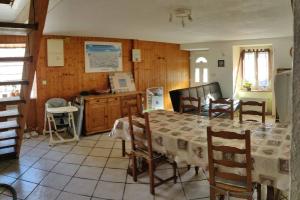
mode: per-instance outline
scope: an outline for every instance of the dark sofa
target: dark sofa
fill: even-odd
[[[173,90],[169,92],[174,112],[179,112],[180,108],[180,98],[181,96],[188,97],[201,98],[201,115],[203,115],[207,116],[208,114],[209,104],[209,100],[210,98],[215,99],[225,98],[222,94],[220,86],[218,82],[215,82],[195,87]],[[239,102],[240,101],[236,100],[234,102],[234,110],[238,109]]]

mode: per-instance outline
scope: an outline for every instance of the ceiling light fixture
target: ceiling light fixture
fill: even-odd
[[[192,14],[191,9],[183,8],[179,8],[177,9],[176,9],[171,12],[170,11],[169,18],[169,19],[170,24],[173,20],[173,16],[177,18],[181,19],[181,21],[182,27],[185,27],[185,20],[187,17],[187,20],[191,22],[193,21],[192,16]]]

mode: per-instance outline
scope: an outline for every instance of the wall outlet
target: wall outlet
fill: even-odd
[[[42,80],[42,85],[47,85],[47,81],[46,80]]]

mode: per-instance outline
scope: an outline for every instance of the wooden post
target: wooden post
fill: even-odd
[[[300,196],[300,138],[300,122],[299,124],[300,118],[300,0],[295,0],[291,2],[293,2],[294,17],[294,50],[293,73],[293,126],[291,148],[291,157],[290,162],[291,168],[290,200],[298,200]]]

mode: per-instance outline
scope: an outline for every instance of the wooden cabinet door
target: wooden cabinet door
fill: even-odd
[[[99,132],[107,130],[109,128],[108,125],[108,114],[107,103],[106,99],[101,99],[99,100],[91,100],[86,102],[86,130],[87,134],[90,132]]]
[[[117,119],[121,118],[121,109],[120,98],[112,98],[108,99],[108,126],[110,129],[112,128],[114,124]]]

